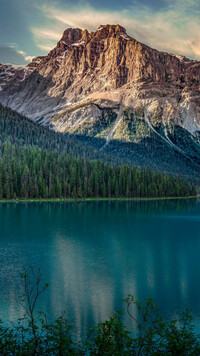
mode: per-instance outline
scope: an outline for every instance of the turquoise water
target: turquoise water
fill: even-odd
[[[162,314],[167,317],[178,316],[185,307],[192,307],[195,317],[195,321],[199,326],[200,306],[200,201],[195,199],[181,200],[149,201],[119,201],[44,203],[12,203],[0,204],[0,318],[6,321],[14,320],[22,314],[23,310],[17,305],[17,299],[21,293],[20,274],[23,266],[40,266],[44,282],[50,283],[50,287],[41,298],[37,309],[47,311],[50,319],[54,319],[65,310],[66,314],[79,337],[85,334],[88,327],[110,316],[114,310],[125,310],[123,300],[128,294],[133,294],[137,300],[143,301],[147,297],[151,297],[159,304]],[[129,327],[131,322],[124,311],[124,320]]]

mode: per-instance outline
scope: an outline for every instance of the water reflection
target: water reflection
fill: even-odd
[[[19,274],[23,265],[30,265],[41,266],[44,280],[50,282],[50,288],[40,301],[39,309],[47,310],[50,318],[55,318],[64,310],[80,337],[84,335],[89,326],[107,318],[115,310],[121,310],[124,306],[122,300],[129,294],[133,294],[137,300],[142,300],[146,297],[152,297],[160,306],[163,313],[168,316],[178,314],[186,306],[191,306],[196,314],[200,315],[199,307],[200,277],[200,201],[193,199],[182,200],[111,202],[48,203],[0,204],[0,295],[1,317],[9,321],[20,315],[21,311],[16,308],[16,298],[20,290],[20,283]],[[125,313],[124,318],[129,326],[131,322]]]

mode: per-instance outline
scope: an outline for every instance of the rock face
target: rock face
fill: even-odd
[[[129,143],[143,142],[149,138],[153,137],[181,154],[187,154],[188,149],[181,140],[183,136],[182,129],[187,137],[186,141],[195,146],[190,153],[193,158],[199,156],[200,106],[200,62],[183,57],[158,51],[143,44],[129,36],[124,28],[119,25],[106,25],[101,27],[95,32],[78,29],[67,29],[55,48],[47,56],[35,58],[28,66],[29,73],[24,81],[18,81],[17,85],[5,84],[0,94],[0,102],[36,121],[49,126],[56,131],[67,132],[89,138],[95,138],[102,140],[100,145],[102,150],[109,148],[110,142],[114,140]]]
[[[23,81],[31,74],[32,70],[31,68],[25,66],[9,64],[0,64],[0,91],[2,91],[6,86],[17,85],[21,82]]]

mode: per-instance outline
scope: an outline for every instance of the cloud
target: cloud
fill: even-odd
[[[25,61],[30,62],[33,60],[34,56],[25,56]]]
[[[54,47],[56,43],[61,37],[62,32],[68,27],[73,27],[86,28],[92,31],[96,30],[101,24],[120,24],[126,28],[128,33],[139,41],[145,43],[150,46],[157,49],[177,54],[182,54],[193,58],[200,59],[200,18],[199,14],[200,8],[199,0],[166,0],[166,7],[161,10],[154,12],[149,6],[143,6],[139,7],[135,5],[122,11],[103,11],[97,10],[87,5],[86,7],[78,7],[66,10],[55,7],[43,6],[40,9],[46,19],[50,21],[50,27],[30,28],[37,46],[41,49],[48,51]]]
[[[33,35],[33,38],[35,42],[38,47],[39,48],[45,51],[49,51],[55,46],[56,42],[60,39],[62,31],[61,26],[59,26],[60,30],[61,31],[57,31],[57,29],[39,28],[32,28],[30,29]]]
[[[5,47],[0,47],[0,63],[6,63],[23,64],[21,65],[26,64],[26,62],[23,55],[17,51],[16,52],[15,48],[8,46],[9,47],[3,46]]]
[[[60,32],[55,32],[54,30],[44,29],[33,28],[32,31],[33,35],[34,33],[35,38],[40,39],[47,39],[47,41],[50,37],[52,40],[57,40],[60,35]]]
[[[46,17],[57,22],[57,25],[63,26],[64,24],[64,28],[69,27],[78,27],[84,29],[86,28],[92,31],[97,29],[98,25],[110,23],[111,24],[119,22],[118,20],[125,21],[128,14],[127,10],[122,11],[118,12],[112,11],[113,12],[105,11],[99,11],[89,7],[85,8],[78,8],[70,10],[65,10],[65,11],[53,8],[48,8],[50,7],[43,6],[41,9],[44,13]]]
[[[15,47],[15,44],[10,44],[12,45],[4,46],[0,47],[0,63],[8,63],[19,64],[24,65],[31,61],[34,57],[30,56],[27,56],[25,52],[21,50],[17,50]]]
[[[24,57],[26,56],[24,55],[26,55],[24,51],[19,50],[15,51],[20,54]]]

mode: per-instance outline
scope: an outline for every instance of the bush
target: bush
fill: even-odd
[[[45,314],[41,313],[37,314],[35,310],[39,297],[48,288],[47,284],[41,285],[41,272],[39,268],[36,273],[31,267],[31,279],[25,268],[22,274],[24,292],[19,302],[23,305],[25,311],[24,317],[18,320],[16,324],[9,327],[0,322],[0,355],[70,355],[119,355],[182,355],[200,355],[200,340],[199,336],[195,331],[192,322],[192,317],[188,309],[181,316],[179,320],[175,319],[171,321],[163,320],[159,312],[159,308],[155,305],[151,299],[147,299],[144,304],[136,301],[131,294],[125,300],[128,314],[134,321],[137,325],[137,331],[135,334],[127,330],[121,319],[121,313],[117,312],[107,320],[98,324],[96,327],[89,330],[86,338],[80,342],[75,342],[71,335],[71,328],[67,320],[64,316],[59,317],[55,322],[49,323]],[[132,312],[133,307],[136,308],[136,314]]]

